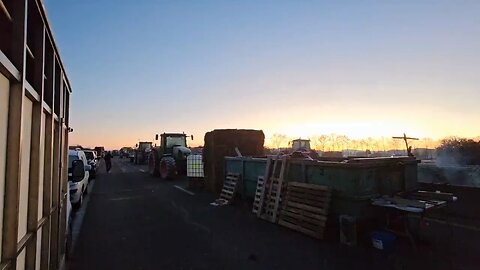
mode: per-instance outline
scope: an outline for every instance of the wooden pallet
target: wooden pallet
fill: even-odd
[[[310,184],[294,182],[289,182],[287,188],[287,190],[281,211],[278,223],[283,226],[300,232],[318,239],[323,239],[324,229],[326,224],[330,201],[331,199],[331,193],[328,187]]]
[[[270,177],[270,183],[266,184],[266,189],[270,191],[269,195],[265,197],[263,213],[262,218],[275,223],[277,220],[279,214],[280,208],[282,201],[282,193],[285,186],[285,182],[281,182],[279,178]]]
[[[227,175],[224,181],[222,190],[220,194],[220,198],[215,201],[218,205],[223,205],[230,204],[233,200],[235,196],[236,192],[237,184],[240,177],[240,175],[236,173],[227,173]]]
[[[256,191],[253,204],[252,211],[256,215],[258,211],[260,206],[260,202],[262,195],[262,194],[264,191],[265,186],[264,183],[264,178],[263,176],[259,176],[257,179],[257,182]]]
[[[260,197],[259,207],[258,208],[257,215],[258,217],[274,223],[276,223],[278,218],[279,208],[282,197],[282,193],[284,184],[284,178],[286,174],[287,166],[288,161],[286,156],[281,159],[277,159],[273,160],[270,157],[267,161],[267,166],[265,175],[264,179],[268,179],[264,183],[264,187]],[[274,177],[278,166],[281,166],[279,176],[278,178]],[[270,167],[273,161],[273,169],[270,176]]]

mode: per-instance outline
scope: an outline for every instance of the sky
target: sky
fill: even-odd
[[[410,136],[438,138],[449,136],[475,137],[480,135],[480,53],[480,1],[407,0],[403,1],[279,1],[242,1],[78,0],[45,0],[47,11],[62,58],[72,85],[71,125],[74,129],[69,143],[90,146],[102,145],[110,149],[134,145],[139,140],[153,140],[156,133],[169,132],[183,132],[194,135],[192,146],[202,145],[205,132],[220,128],[243,128],[262,129],[268,138],[275,133],[304,138],[319,134],[340,133],[354,138],[401,135],[405,132]]]

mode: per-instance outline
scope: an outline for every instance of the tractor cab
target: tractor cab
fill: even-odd
[[[186,139],[187,135],[182,133],[164,133],[160,135],[161,139],[160,141],[160,145],[163,150],[163,154],[173,154],[173,151],[175,147],[187,147]],[[158,135],[156,135],[156,140],[158,140]]]
[[[298,151],[303,152],[307,152],[311,151],[310,144],[310,140],[306,139],[296,139],[291,142],[292,146],[292,151],[294,152]]]

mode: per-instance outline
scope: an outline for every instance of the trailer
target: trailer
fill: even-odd
[[[1,254],[0,269],[60,269],[64,263],[66,250],[68,187],[67,183],[68,133],[72,130],[69,126],[69,110],[71,87],[47,18],[43,2],[39,0],[0,0],[0,231],[0,250]]]

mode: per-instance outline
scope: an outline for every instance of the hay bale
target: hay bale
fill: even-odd
[[[208,189],[216,193],[220,191],[223,185],[225,161],[224,158],[227,156],[236,156],[235,147],[239,149],[243,156],[249,156],[256,157],[264,155],[264,144],[265,136],[262,130],[224,129],[219,130],[214,130],[206,133],[204,139],[203,157],[206,182]]]

